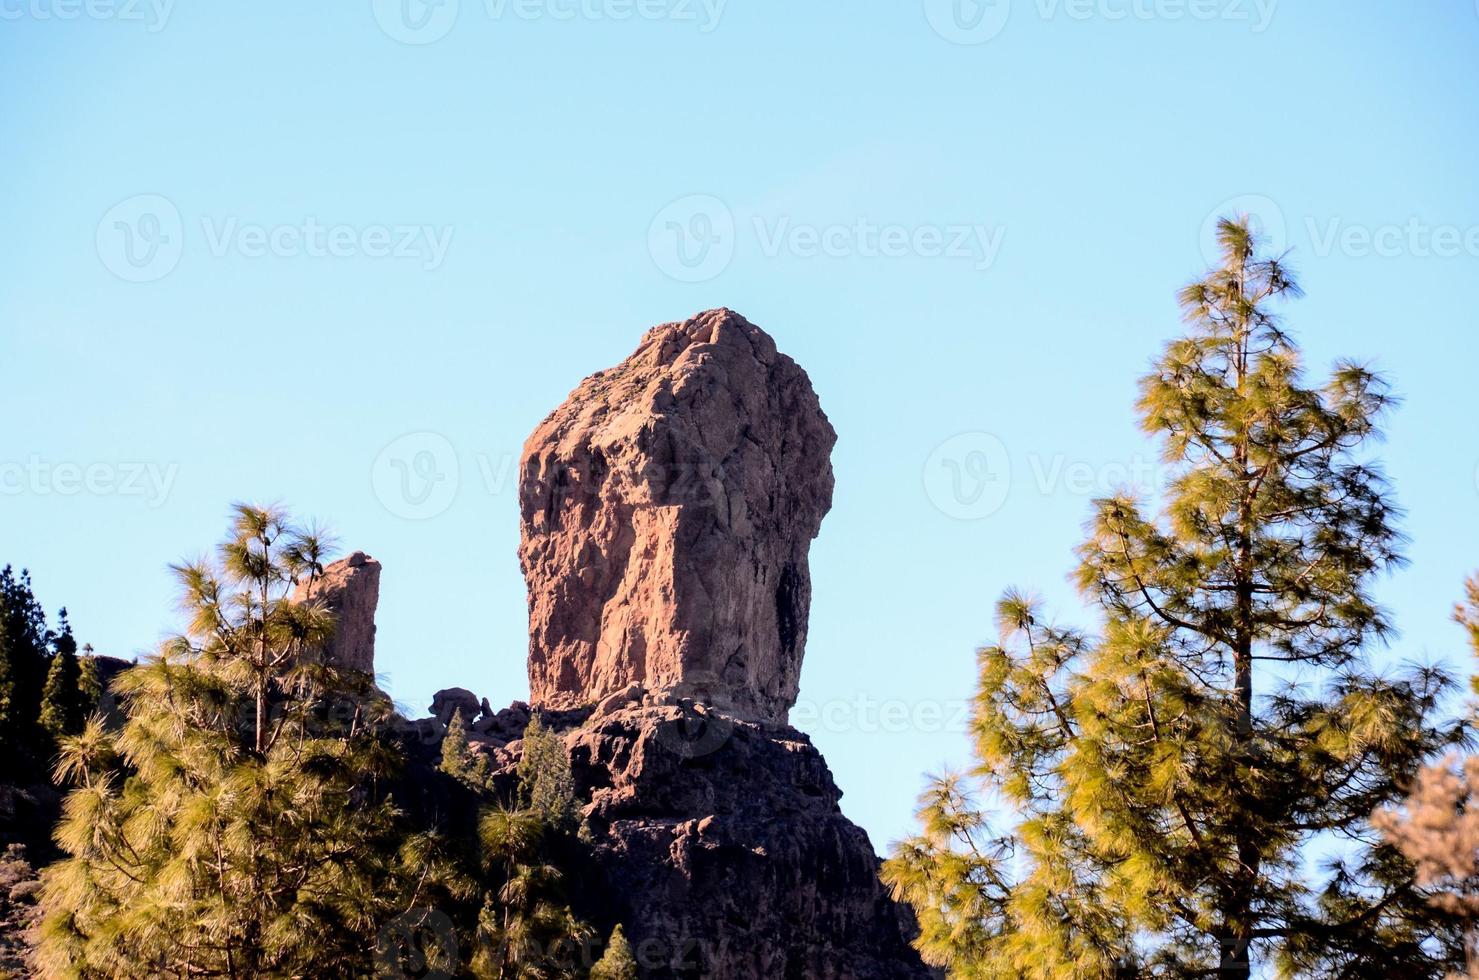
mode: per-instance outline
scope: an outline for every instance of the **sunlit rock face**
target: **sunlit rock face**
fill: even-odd
[[[722,309],[652,328],[625,362],[587,378],[528,438],[520,461],[521,561],[529,590],[531,692],[533,704],[557,709],[592,703],[637,684],[656,697],[688,698],[749,719],[783,722],[796,699],[811,597],[808,551],[831,504],[834,480],[829,456],[837,438],[803,369],[778,350],[769,335],[734,312]]]
[[[375,617],[378,602],[381,564],[362,552],[356,552],[324,567],[323,574],[310,586],[306,579],[299,583],[292,596],[294,602],[321,600],[335,617],[335,631],[324,651],[325,660],[339,666],[374,675]]]

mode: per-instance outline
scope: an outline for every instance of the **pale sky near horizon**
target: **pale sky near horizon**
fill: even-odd
[[[968,760],[963,708],[973,689],[973,649],[993,639],[992,604],[1009,584],[1039,591],[1062,618],[1092,624],[1066,581],[1092,498],[1121,483],[1152,484],[1160,470],[1131,413],[1136,379],[1179,324],[1174,291],[1204,268],[1204,229],[1218,212],[1250,209],[1285,247],[1309,294],[1286,310],[1314,373],[1342,355],[1374,361],[1405,396],[1380,450],[1407,514],[1412,564],[1380,585],[1402,634],[1385,657],[1470,663],[1450,610],[1479,559],[1475,293],[1479,282],[1479,11],[1472,0],[1403,5],[1306,0],[937,0],[839,5],[701,0],[382,0],[349,4],[212,5],[155,0],[0,0],[0,163],[8,181],[0,212],[0,562],[28,567],[46,607],[68,606],[79,638],[107,654],[135,656],[179,624],[166,564],[214,545],[234,499],[280,500],[384,562],[377,659],[387,689],[414,712],[441,686],[466,686],[498,705],[525,697],[526,619],[513,465],[525,436],[583,377],[628,355],[649,325],[728,305],[767,330],[809,373],[838,433],[836,503],[811,551],[815,597],[797,723],[813,735],[878,851],[907,831],[924,772]]]

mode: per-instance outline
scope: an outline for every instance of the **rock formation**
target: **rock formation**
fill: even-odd
[[[326,566],[322,575],[314,582],[311,595],[307,580],[299,583],[292,596],[292,602],[303,602],[312,599],[323,601],[336,618],[335,632],[324,652],[325,659],[339,666],[374,674],[375,614],[378,601],[381,564],[362,552],[355,552],[349,556]]]
[[[614,368],[589,376],[527,439],[519,468],[522,527],[520,558],[529,589],[531,697],[535,706],[562,709],[593,703],[636,683],[657,694],[691,699],[755,720],[783,722],[796,699],[810,603],[809,546],[832,502],[830,453],[836,438],[805,373],[765,332],[727,309],[650,329],[634,354]]]
[[[582,871],[576,911],[606,934],[619,921],[636,954],[642,977],[654,980],[721,978],[728,980],[920,980],[933,976],[908,944],[914,928],[911,916],[889,898],[878,878],[878,862],[866,833],[845,818],[837,805],[841,795],[824,760],[804,733],[706,713],[694,706],[632,705],[578,724],[568,717],[564,733],[590,844],[590,867]],[[494,780],[512,793],[521,742],[493,752]]]
[[[626,362],[588,378],[528,439],[521,466],[522,562],[529,588],[531,701],[497,711],[463,687],[436,692],[431,717],[411,725],[410,749],[422,772],[435,772],[447,723],[461,711],[469,750],[484,758],[493,799],[517,800],[525,732],[533,717],[564,740],[580,811],[579,854],[569,855],[572,909],[603,938],[620,923],[646,980],[923,980],[933,975],[909,944],[915,925],[907,910],[892,901],[878,879],[879,861],[866,834],[841,814],[839,788],[810,738],[784,722],[797,693],[810,598],[807,551],[831,502],[833,432],[805,375],[762,331],[727,309],[652,329]],[[461,785],[442,778],[405,797],[431,814],[459,813],[450,796]]]

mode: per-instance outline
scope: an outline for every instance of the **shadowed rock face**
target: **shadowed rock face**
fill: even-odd
[[[808,550],[832,501],[831,449],[837,440],[804,370],[780,352],[765,332],[727,309],[650,329],[635,353],[613,369],[589,376],[527,439],[521,462],[521,562],[529,589],[531,694],[534,705],[560,709],[593,702],[636,683],[655,693],[693,699],[753,719],[784,722],[797,694],[811,595]]]
[[[545,717],[546,723],[564,736],[590,850],[572,901],[603,936],[619,921],[636,953],[640,975],[648,980],[920,980],[936,976],[909,945],[916,928],[908,910],[892,902],[878,877],[879,863],[865,832],[846,819],[837,805],[841,795],[824,760],[805,734],[788,727],[731,719],[692,706],[633,704],[586,719]],[[526,713],[511,709],[489,753],[493,782],[505,795],[515,792]]]
[[[315,599],[323,601],[336,618],[334,635],[324,650],[325,661],[370,674],[374,674],[375,616],[378,600],[381,564],[362,552],[356,552],[348,557],[325,566],[323,575],[315,582],[311,596],[306,580],[299,584],[292,596],[293,603]]]

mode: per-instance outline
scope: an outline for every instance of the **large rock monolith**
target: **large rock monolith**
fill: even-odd
[[[531,695],[534,705],[560,709],[591,703],[636,684],[658,697],[688,698],[754,720],[784,722],[796,698],[811,596],[808,550],[833,499],[830,453],[837,439],[804,370],[777,349],[770,336],[732,311],[721,309],[651,329],[625,362],[588,378],[528,437],[519,468],[522,529],[520,557],[529,590]]]

